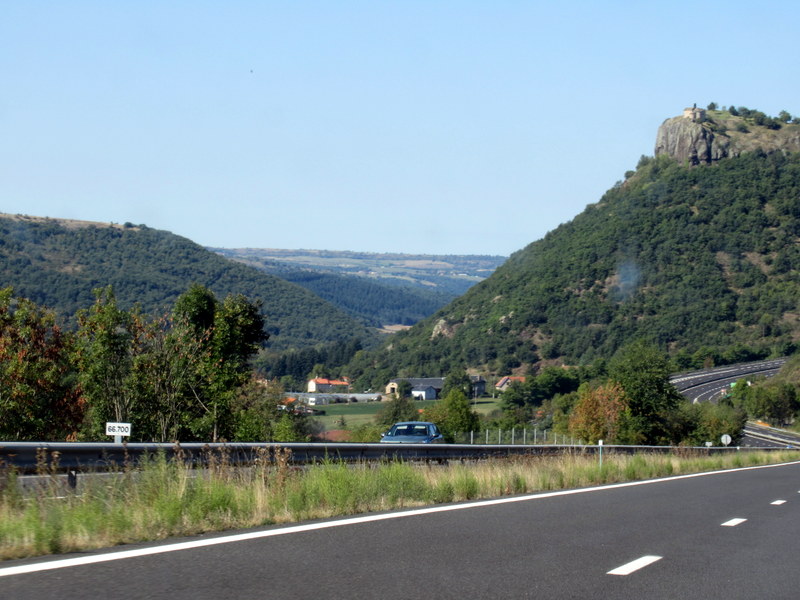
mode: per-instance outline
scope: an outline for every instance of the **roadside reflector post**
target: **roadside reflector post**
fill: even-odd
[[[603,439],[599,440],[598,439],[599,459],[599,466],[602,470],[603,456]]]

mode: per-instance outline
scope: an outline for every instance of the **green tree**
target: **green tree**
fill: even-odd
[[[682,398],[669,381],[670,366],[666,357],[653,345],[642,341],[637,341],[622,348],[614,357],[609,365],[609,375],[611,380],[620,384],[625,394],[632,419],[630,424],[641,433],[644,443],[651,444],[663,444],[673,441],[674,433],[669,426],[672,414],[682,402]]]
[[[95,301],[91,308],[79,311],[76,350],[76,360],[81,388],[88,403],[89,421],[87,425],[90,439],[103,439],[106,422],[133,422],[133,430],[137,436],[141,415],[136,413],[137,396],[129,381],[143,328],[143,321],[138,313],[123,310],[118,307],[113,288],[109,287],[94,289]]]
[[[0,289],[0,438],[11,441],[56,440],[74,439],[82,420],[85,406],[76,387],[70,358],[71,340],[55,323],[55,315],[24,298],[14,298],[12,288]]]
[[[397,422],[413,420],[417,419],[418,415],[417,409],[413,400],[408,396],[402,396],[398,396],[388,401],[377,413],[375,419],[376,424],[386,428]]]
[[[424,418],[436,424],[440,429],[448,442],[453,442],[458,436],[480,429],[480,421],[478,415],[470,407],[469,399],[461,389],[453,388],[443,399],[424,412]]]
[[[511,411],[528,406],[533,405],[533,400],[530,392],[530,388],[523,383],[518,381],[513,381],[502,393],[501,401],[504,410]]]
[[[781,378],[776,381],[761,378],[750,382],[743,379],[737,382],[733,389],[731,401],[734,406],[743,408],[751,418],[765,420],[776,426],[782,426],[791,421],[798,413],[800,406],[796,385]]]
[[[191,388],[196,379],[204,352],[201,341],[194,337],[183,322],[173,323],[165,318],[145,324],[139,339],[139,349],[134,357],[131,372],[128,378],[129,385],[135,390],[142,413],[140,427],[144,438],[163,442],[184,439],[186,425],[193,402]]]
[[[730,435],[733,440],[737,440],[741,438],[747,418],[745,411],[723,403],[716,404],[708,402],[684,405],[684,419],[687,426],[687,430],[682,440],[690,445],[700,446],[710,441],[715,445],[719,445],[723,434]]]
[[[195,338],[202,339],[210,333],[214,325],[217,308],[217,301],[213,293],[205,287],[196,283],[191,285],[189,289],[177,299],[173,308],[173,321],[186,323],[192,330]]]
[[[228,295],[221,304],[214,298],[212,293],[201,286],[193,286],[176,301],[175,318],[188,327],[192,337],[199,350],[200,359],[195,377],[189,378],[190,388],[197,410],[188,425],[195,437],[212,440],[229,439],[236,435],[235,415],[230,408],[237,389],[246,382],[250,375],[249,361],[268,337],[264,329],[264,322],[259,306],[240,294]]]
[[[473,388],[471,378],[463,369],[450,372],[445,378],[441,394],[444,399],[452,390],[459,390],[468,398],[472,398],[473,394]]]
[[[266,381],[252,378],[238,389],[232,403],[231,409],[235,416],[235,427],[233,440],[243,442],[262,442],[273,439],[273,426],[281,417],[278,407],[283,399],[284,388],[278,380]]]
[[[402,380],[398,382],[396,394],[397,398],[407,398],[411,397],[413,388],[412,384],[406,380]]]
[[[296,419],[291,414],[284,412],[278,419],[273,428],[273,441],[278,442],[299,442],[308,441],[307,436],[303,434],[301,427],[299,427]]]

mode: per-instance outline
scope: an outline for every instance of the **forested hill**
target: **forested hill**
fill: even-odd
[[[250,267],[225,259],[180,236],[142,226],[105,224],[0,214],[0,287],[12,286],[16,294],[53,309],[66,321],[73,320],[76,310],[92,305],[94,288],[112,285],[121,307],[130,307],[138,303],[144,312],[155,316],[170,310],[175,299],[194,283],[203,284],[220,297],[239,292],[254,301],[260,300],[270,336],[269,346],[274,349],[311,346],[320,342],[339,341],[354,338],[368,339],[372,335],[363,324],[301,287]]]
[[[664,154],[654,158],[643,157],[636,171],[571,221],[514,254],[494,274],[430,318],[392,339],[385,350],[350,365],[350,375],[368,378],[370,372],[424,376],[445,374],[460,366],[502,375],[547,361],[579,364],[610,357],[620,346],[637,338],[648,339],[686,364],[707,355],[791,350],[800,333],[800,153],[754,152],[692,168]]]
[[[432,314],[455,298],[454,294],[438,290],[392,284],[351,275],[344,275],[315,270],[308,268],[302,269],[275,262],[271,264],[262,261],[256,264],[251,262],[253,267],[301,286],[367,324],[378,328],[389,325],[398,325],[409,326]]]

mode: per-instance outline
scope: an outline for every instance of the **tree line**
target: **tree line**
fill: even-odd
[[[14,296],[13,288],[0,289],[0,438],[11,441],[40,440],[105,441],[105,422],[128,422],[132,424],[131,441],[289,441],[305,438],[301,423],[290,414],[279,412],[283,391],[278,384],[254,380],[250,360],[268,337],[259,304],[240,294],[231,294],[220,300],[208,289],[196,283],[177,299],[171,313],[159,318],[148,318],[137,308],[121,309],[111,286],[95,289],[92,307],[78,311],[76,331],[63,331],[54,314],[29,299]]]
[[[597,361],[589,366],[571,369],[548,367],[523,382],[514,384],[502,395],[503,413],[496,425],[506,428],[525,424],[556,431],[587,443],[595,443],[599,440],[612,444],[655,445],[701,445],[707,442],[718,443],[721,435],[726,433],[735,439],[740,438],[749,413],[744,406],[727,403],[692,404],[682,397],[668,379],[676,365],[653,344],[641,339],[626,344],[609,359]]]
[[[303,418],[280,409],[284,391],[280,382],[254,378],[251,360],[268,336],[258,304],[236,293],[219,300],[207,288],[195,284],[179,297],[169,314],[157,319],[146,318],[138,309],[120,309],[111,286],[95,290],[95,304],[77,314],[78,328],[73,332],[61,330],[53,313],[24,298],[15,297],[11,288],[0,289],[0,438],[11,441],[40,440],[104,441],[105,422],[132,422],[133,441],[296,441],[310,439],[311,425]],[[452,370],[446,378],[441,400],[420,415],[407,389],[385,405],[373,424],[355,429],[353,441],[377,441],[379,433],[396,421],[421,419],[436,422],[450,442],[465,432],[491,427],[535,426],[568,434],[585,442],[658,445],[697,445],[718,440],[724,432],[738,439],[748,416],[782,424],[792,421],[800,408],[796,386],[800,385],[800,357],[789,362],[782,376],[753,387],[743,382],[718,404],[689,404],[668,381],[676,366],[654,345],[639,339],[621,348],[611,359],[576,368],[548,367],[510,387],[502,396],[502,412],[482,419],[471,408],[472,382],[463,369]],[[344,359],[358,344],[342,344],[338,361]]]

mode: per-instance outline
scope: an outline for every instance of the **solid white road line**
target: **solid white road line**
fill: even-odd
[[[621,575],[623,576],[628,575],[653,563],[661,559],[663,557],[651,555],[647,555],[619,567],[608,572],[609,575]]]
[[[39,562],[12,567],[0,568],[0,577],[38,572],[69,567],[79,566],[197,548],[291,534],[308,531],[436,513],[470,509],[474,508],[604,491],[622,488],[656,484],[665,482],[711,476],[741,471],[768,469],[800,464],[800,460],[787,463],[746,467],[683,475],[576,489],[565,490],[457,504],[436,506],[396,512],[377,514],[319,522],[217,537],[200,539],[179,543],[172,543],[94,555]]]
[[[721,525],[721,526],[730,527],[734,527],[747,521],[747,519],[743,518],[734,518],[722,524]]]

